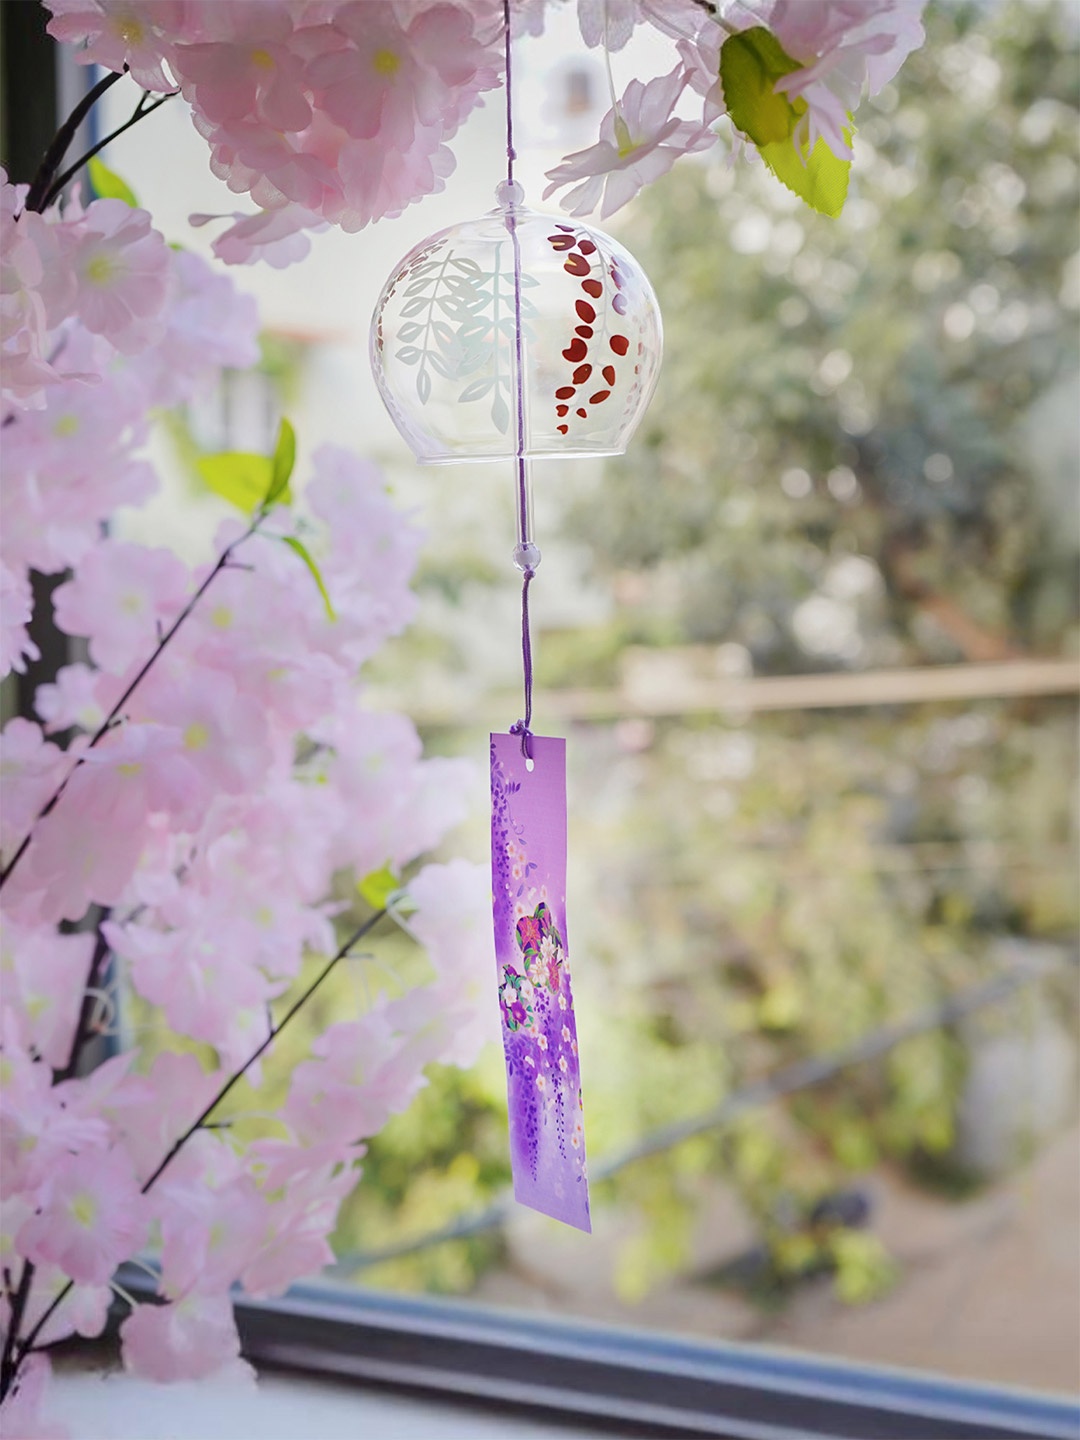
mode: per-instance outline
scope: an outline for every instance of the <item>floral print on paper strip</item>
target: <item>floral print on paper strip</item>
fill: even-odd
[[[501,736],[492,738],[492,845],[499,997],[507,1069],[510,1134],[515,1193],[518,1200],[579,1228],[590,1230],[579,1058],[565,930],[565,800],[561,741],[557,757],[542,756],[543,739],[533,739],[538,766],[531,777],[514,775],[520,744],[513,736],[501,755],[496,750]],[[533,777],[544,774],[542,786]]]

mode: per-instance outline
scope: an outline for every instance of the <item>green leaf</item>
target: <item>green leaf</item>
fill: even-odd
[[[289,503],[291,498],[288,491],[288,484],[295,465],[296,453],[296,438],[294,429],[289,421],[283,417],[281,421],[272,462],[271,480],[263,500],[264,509],[278,503]]]
[[[392,896],[400,887],[400,877],[388,863],[378,870],[372,872],[357,882],[357,889],[365,902],[375,910],[385,909]]]
[[[95,155],[89,159],[88,166],[89,180],[97,198],[112,198],[121,200],[130,207],[138,208],[138,199],[129,185],[117,174],[104,165]]]
[[[281,536],[282,541],[300,557],[310,572],[317,586],[323,601],[328,618],[332,622],[336,621],[336,615],[320,572],[315,561],[301,541],[293,536]]]
[[[765,163],[781,182],[819,213],[835,218],[841,213],[847,194],[851,161],[836,157],[822,138],[818,138],[812,152],[807,156],[805,146],[798,150],[793,138],[758,147]],[[844,133],[849,142],[853,132],[849,130]]]
[[[272,461],[266,456],[245,452],[227,452],[200,457],[196,462],[197,468],[208,488],[246,513],[252,513],[264,504],[264,499],[272,485]]]
[[[790,138],[799,113],[785,95],[776,93],[774,88],[776,80],[803,67],[784,51],[772,33],[763,27],[755,27],[727,37],[720,51],[720,76],[727,108],[735,127],[760,147]]]
[[[730,36],[721,47],[720,74],[729,115],[737,129],[756,144],[765,163],[778,179],[813,209],[834,218],[840,214],[847,194],[850,161],[837,158],[820,136],[810,153],[794,139],[796,127],[807,106],[800,98],[793,102],[775,90],[776,81],[802,67],[785,52],[772,33],[760,26]],[[850,144],[851,132],[844,132]]]

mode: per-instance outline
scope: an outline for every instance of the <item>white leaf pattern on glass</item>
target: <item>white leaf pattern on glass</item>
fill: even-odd
[[[395,356],[407,366],[417,365],[416,390],[421,403],[427,403],[431,393],[431,372],[451,381],[469,380],[457,398],[460,403],[473,403],[491,397],[491,421],[501,433],[506,433],[511,418],[508,397],[512,386],[515,339],[513,264],[502,265],[504,246],[495,251],[495,269],[486,272],[473,260],[450,251],[411,267],[401,315],[410,319],[398,332],[402,345]],[[536,315],[535,306],[522,294],[520,306],[523,321]],[[521,289],[533,288],[539,283],[533,276],[521,275]],[[441,239],[426,254],[434,257],[446,244]]]

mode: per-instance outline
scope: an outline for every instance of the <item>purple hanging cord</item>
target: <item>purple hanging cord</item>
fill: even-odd
[[[514,164],[512,84],[510,0],[503,0],[505,39],[505,68],[507,163],[507,204],[505,222],[511,238],[513,252],[516,382],[516,460],[518,495],[518,549],[515,555],[521,557],[523,576],[522,599],[522,648],[525,714],[509,731],[520,736],[522,753],[528,761],[532,760],[532,734],[531,730],[533,673],[528,601],[529,586],[536,572],[527,560],[532,538],[528,535],[528,483],[526,470],[522,325],[522,295],[520,246],[516,228]]]

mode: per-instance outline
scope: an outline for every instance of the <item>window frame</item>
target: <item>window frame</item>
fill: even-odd
[[[257,1367],[385,1388],[412,1397],[497,1410],[508,1416],[590,1427],[625,1437],[723,1436],[731,1440],[947,1440],[1075,1440],[1080,1433],[1080,1405],[1060,1397],[729,1342],[709,1341],[453,1301],[325,1284],[294,1285],[283,1297],[264,1301],[236,1291],[233,1297],[244,1356]],[[139,1267],[123,1267],[120,1284],[137,1300],[153,1301],[155,1280]]]

